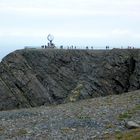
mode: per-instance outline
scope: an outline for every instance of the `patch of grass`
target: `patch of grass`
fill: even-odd
[[[140,110],[140,105],[136,105],[134,109],[136,111]]]
[[[0,127],[0,133],[3,133],[4,129],[3,127]]]
[[[140,129],[133,129],[135,130],[131,130],[126,132],[121,132],[110,135],[106,136],[108,135],[104,136],[104,140],[140,140]]]
[[[136,112],[140,110],[140,105],[136,105],[135,107],[130,110],[128,110],[128,111],[121,114],[119,114],[118,119],[118,120],[122,120],[121,121],[126,119],[130,119]]]
[[[19,131],[17,133],[18,136],[26,135],[28,133],[26,129],[19,129]]]
[[[84,111],[84,107],[80,107],[79,112],[77,112],[75,113],[75,117],[81,120],[87,120],[91,119],[90,115],[87,113],[88,114],[84,113],[83,109]]]
[[[0,131],[3,131],[4,129],[0,127]]]
[[[124,139],[129,140],[140,140],[140,129],[135,129],[133,130],[132,130],[128,132],[123,133],[122,136]]]
[[[115,126],[114,125],[110,123],[111,124],[107,124],[106,127],[106,129],[114,128]]]
[[[122,134],[116,134],[115,138],[118,140],[121,140],[123,138]]]
[[[121,121],[126,119],[130,119],[132,117],[132,113],[130,112],[126,112],[124,113],[123,113],[118,116],[118,120],[122,120]]]
[[[79,119],[84,120],[92,119],[88,116],[84,115],[80,115],[76,117]]]

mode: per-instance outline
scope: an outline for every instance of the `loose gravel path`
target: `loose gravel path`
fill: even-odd
[[[59,140],[104,140],[103,135],[122,131],[120,132],[127,130],[124,125],[126,121],[131,120],[135,120],[140,121],[140,91],[136,91],[118,95],[114,95],[85,100],[77,102],[70,103],[47,107],[44,106],[36,108],[25,109],[8,111],[4,111],[0,112],[0,140]]]

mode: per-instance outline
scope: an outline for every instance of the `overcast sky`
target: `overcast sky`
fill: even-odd
[[[47,35],[50,33],[54,35],[54,43],[59,46],[60,45],[79,45],[86,46],[86,45],[98,47],[104,47],[107,45],[114,47],[126,46],[130,45],[138,47],[140,46],[140,0],[0,0],[0,56],[3,56],[10,51],[17,49],[24,48],[24,46],[39,46],[47,43]]]

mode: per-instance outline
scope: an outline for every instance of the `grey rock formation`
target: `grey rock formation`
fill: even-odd
[[[44,105],[56,104],[63,103],[69,101],[68,97],[76,96],[76,100],[84,99],[89,98],[100,96],[104,96],[112,94],[118,94],[138,89],[140,89],[140,50],[122,50],[116,49],[104,51],[88,50],[71,50],[43,49],[25,49],[16,51],[8,55],[4,58],[0,64],[0,110],[19,108],[32,107]],[[77,89],[78,85],[83,85],[78,92],[74,90]],[[73,95],[76,93],[78,95]]]
[[[134,121],[129,121],[127,122],[126,122],[125,126],[129,129],[131,129],[140,128],[140,125],[138,124]]]

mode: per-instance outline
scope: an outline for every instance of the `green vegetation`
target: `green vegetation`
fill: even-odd
[[[106,127],[106,129],[114,128],[116,126],[114,125],[110,123],[111,124],[107,124]]]
[[[132,117],[132,113],[130,112],[126,112],[124,113],[123,113],[118,116],[118,120],[122,120],[131,118]]]
[[[140,105],[136,105],[134,109],[132,110],[135,111],[135,112],[139,110],[140,110]]]
[[[130,110],[128,110],[128,111],[121,114],[119,114],[118,119],[118,120],[122,120],[121,121],[126,119],[130,119],[136,112],[140,110],[140,105],[136,105],[135,107]]]
[[[0,127],[0,132],[3,132],[4,130],[4,128]]]
[[[77,118],[83,120],[87,120],[91,119],[88,115],[84,114],[86,115],[77,115]]]
[[[140,129],[133,129],[135,130],[131,130],[126,132],[117,132],[114,134],[110,135],[106,135],[104,136],[104,140],[140,140]]]
[[[26,135],[28,133],[26,129],[19,129],[19,131],[17,133],[18,136]]]
[[[72,95],[69,97],[69,101],[72,102],[73,102],[77,101],[81,94],[81,90],[83,89],[83,85],[82,84],[78,84],[76,88],[72,91]]]

